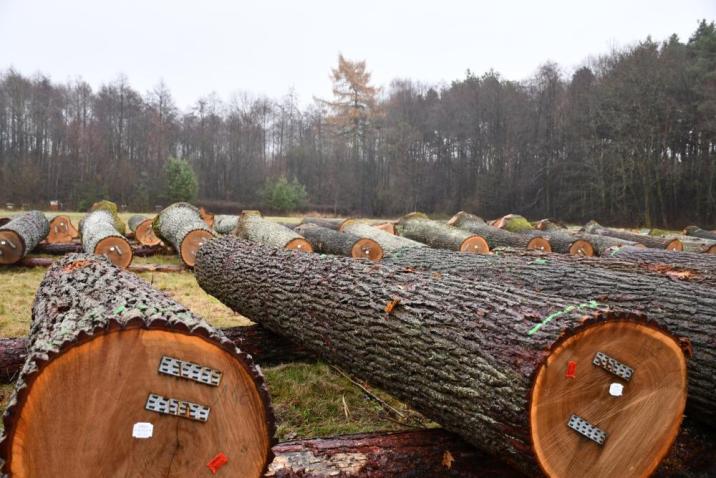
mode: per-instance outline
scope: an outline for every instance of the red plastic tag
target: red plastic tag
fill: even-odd
[[[567,370],[565,376],[567,378],[575,379],[576,375],[576,365],[577,365],[575,361],[569,361],[567,365]]]
[[[208,467],[215,476],[216,472],[223,466],[228,463],[228,458],[220,451],[207,465]]]

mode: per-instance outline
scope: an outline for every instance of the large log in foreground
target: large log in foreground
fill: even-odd
[[[610,259],[594,264],[610,267],[610,260],[639,264],[644,270],[673,277],[675,279],[685,280],[691,282],[699,282],[716,288],[716,255],[670,251],[647,248],[637,248],[626,246],[612,250],[604,259]]]
[[[642,244],[649,248],[662,249],[673,251],[683,251],[683,244],[677,239],[669,239],[641,234],[609,228],[602,226],[595,221],[591,221],[584,226],[584,233],[594,234],[619,238]]]
[[[79,237],[79,233],[78,229],[74,227],[69,217],[65,215],[57,215],[51,219],[49,223],[50,229],[46,239],[48,243],[53,244],[70,242],[74,239]]]
[[[716,289],[672,280],[668,277],[638,273],[640,268],[631,264],[623,264],[625,270],[631,269],[632,273],[600,268],[598,263],[603,259],[538,254],[520,250],[500,251],[500,255],[457,255],[438,250],[414,250],[406,249],[387,256],[383,262],[397,266],[431,272],[455,274],[470,279],[478,279],[500,284],[507,284],[571,298],[587,303],[593,301],[615,308],[638,311],[661,323],[674,334],[688,339],[693,352],[689,365],[689,409],[691,413],[706,418],[716,424],[716,397],[713,392],[716,388],[716,349],[713,345],[716,334]]]
[[[110,211],[102,209],[98,209],[84,217],[80,224],[81,237],[83,250],[88,253],[105,256],[114,264],[120,267],[126,268],[130,265],[133,259],[133,252],[130,244],[123,234],[118,230],[117,219]]]
[[[44,214],[38,211],[30,211],[14,218],[4,225],[0,227],[0,265],[14,264],[18,262],[40,243],[49,234],[49,224]]]
[[[360,237],[370,238],[378,243],[385,253],[389,251],[396,250],[407,247],[418,248],[428,247],[424,244],[410,239],[395,235],[368,224],[355,221],[351,221],[345,223],[342,227],[341,231],[353,234]]]
[[[537,474],[540,465],[550,476],[614,476],[618,469],[625,476],[647,476],[664,457],[677,434],[686,398],[686,360],[678,342],[661,330],[630,315],[565,300],[528,290],[444,274],[427,274],[381,264],[368,264],[341,257],[324,257],[270,248],[225,236],[205,244],[198,253],[195,274],[201,287],[235,310],[390,393],[467,440],[528,473]],[[601,365],[600,352],[636,370],[632,381],[591,364],[595,357]],[[577,430],[586,430],[587,422],[603,430],[616,445],[601,447],[602,435],[595,430],[588,439]],[[626,393],[619,397],[609,395],[610,383],[624,385]],[[579,380],[568,378],[575,362]]]
[[[472,253],[484,253],[489,252],[490,248],[486,240],[478,235],[447,224],[431,220],[423,213],[411,213],[401,218],[395,226],[396,232],[401,236],[424,243],[432,247]]]
[[[259,211],[243,211],[239,218],[236,230],[236,235],[240,238],[277,248],[292,250],[297,250],[303,252],[313,252],[313,248],[309,242],[299,234],[286,226],[277,223],[263,218]]]
[[[179,202],[167,207],[156,216],[153,222],[153,228],[156,235],[167,243],[172,245],[184,263],[190,267],[194,266],[197,251],[200,246],[215,236],[200,215],[199,209],[189,203]]]
[[[514,233],[488,225],[483,219],[471,214],[461,211],[456,214],[448,221],[448,225],[454,226],[480,236],[484,238],[491,249],[499,247],[510,247],[540,250],[546,252],[552,251],[549,241],[539,235],[530,236]]]
[[[141,244],[147,246],[156,246],[161,243],[161,239],[157,237],[153,229],[153,220],[141,215],[134,215],[129,218],[128,223],[129,228],[134,234],[135,239]]]
[[[222,470],[227,476],[260,477],[268,464],[274,427],[270,401],[261,373],[248,356],[213,327],[135,275],[116,268],[103,258],[82,253],[65,257],[48,271],[38,290],[33,309],[28,356],[4,419],[5,433],[0,449],[5,472],[14,477],[62,477],[135,476],[150,477],[207,475],[207,465],[220,451],[229,459]]]
[[[307,223],[298,226],[293,230],[310,242],[314,252],[375,260],[380,260],[383,256],[383,249],[375,240],[368,238],[363,238],[347,232],[342,232],[335,230],[322,227],[312,223]]]

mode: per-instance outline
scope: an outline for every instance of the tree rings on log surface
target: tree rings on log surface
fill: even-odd
[[[190,232],[185,236],[181,243],[179,252],[182,260],[187,266],[192,267],[195,265],[196,259],[196,255],[200,247],[206,242],[210,240],[214,237],[211,232],[202,229],[198,229]]]
[[[291,250],[295,250],[303,252],[313,252],[313,249],[310,243],[306,240],[302,238],[293,238],[285,245],[285,249]]]
[[[69,217],[65,215],[57,215],[49,222],[49,233],[46,239],[48,243],[52,244],[59,243],[67,243],[72,242],[72,240],[79,237],[79,233],[72,223]]]
[[[69,348],[44,365],[18,401],[17,420],[7,424],[3,455],[6,460],[5,470],[14,478],[66,477],[85,478],[126,476],[147,478],[212,476],[208,465],[221,453],[229,460],[220,468],[219,477],[261,477],[270,460],[271,430],[266,417],[270,414],[260,395],[254,379],[237,356],[205,338],[173,331],[133,327],[107,331]],[[217,387],[186,378],[159,373],[159,365],[164,355],[222,372]],[[206,421],[146,409],[150,394],[209,407]]]
[[[127,268],[131,263],[133,259],[133,251],[130,244],[125,238],[117,236],[109,236],[99,241],[95,248],[94,253],[98,255],[102,255],[106,257],[115,265],[122,268]]]
[[[154,246],[158,245],[162,242],[156,235],[153,229],[153,219],[146,219],[139,224],[134,232],[136,240],[143,245],[150,246]]]
[[[553,252],[549,241],[542,237],[534,237],[528,241],[526,249],[531,250],[539,250],[545,252]]]
[[[490,250],[489,246],[487,242],[483,237],[476,235],[472,235],[464,240],[460,246],[459,252],[478,253],[488,253]]]
[[[546,474],[551,477],[629,478],[650,476],[669,450],[678,433],[686,401],[687,389],[686,356],[677,341],[663,331],[645,323],[622,321],[593,323],[557,343],[537,373],[531,396],[530,417],[532,439],[536,456]],[[592,364],[598,353],[632,370],[630,374],[612,363],[612,367]],[[601,445],[582,433],[596,435],[590,425],[607,434]],[[568,425],[572,416],[578,416],[586,422],[581,424],[582,434]],[[608,367],[620,373],[609,372]]]
[[[570,254],[577,256],[585,256],[590,257],[594,256],[594,248],[590,242],[582,239],[578,239],[572,243],[569,249]]]
[[[354,258],[365,258],[376,261],[383,258],[383,249],[377,242],[372,239],[366,238],[361,238],[352,246],[351,255]]]
[[[13,231],[9,230],[2,230],[0,233],[0,264],[7,265],[16,263],[24,256],[25,248],[24,242],[20,235]]]
[[[684,248],[683,244],[680,240],[676,239],[672,239],[666,246],[666,250],[673,251],[681,252]]]

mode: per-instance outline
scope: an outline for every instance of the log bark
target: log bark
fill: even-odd
[[[134,215],[129,218],[128,223],[129,228],[134,234],[135,239],[141,244],[147,246],[157,246],[161,243],[161,239],[157,237],[153,229],[153,220],[141,215]]]
[[[700,228],[696,226],[689,226],[684,230],[684,234],[700,238],[712,240],[716,241],[716,231],[705,230]]]
[[[647,248],[622,247],[613,250],[604,259],[610,259],[598,263],[605,267],[612,267],[612,261],[627,262],[639,265],[642,269],[651,273],[666,275],[676,280],[682,280],[716,287],[716,257],[711,254],[705,254],[659,250]]]
[[[541,250],[545,252],[551,252],[552,250],[549,241],[540,235],[527,235],[512,233],[506,230],[500,229],[489,225],[480,217],[461,211],[454,216],[448,221],[448,225],[453,226],[484,238],[491,249],[499,247],[509,247]]]
[[[546,218],[533,223],[533,226],[535,229],[544,231],[555,230],[566,229],[565,225],[559,221],[551,219]]]
[[[12,476],[65,476],[70,469],[73,477],[122,476],[200,476],[206,472],[206,463],[220,450],[231,457],[223,472],[229,476],[261,476],[269,463],[274,424],[269,397],[262,374],[249,357],[213,327],[135,275],[115,267],[104,258],[86,254],[74,254],[64,258],[49,270],[39,287],[33,308],[27,357],[4,418],[5,432],[0,448],[5,472]],[[144,409],[152,394],[211,406],[206,419],[198,421],[187,413],[180,417]],[[208,367],[222,373],[213,386],[199,382],[199,375],[181,373],[175,376],[157,371],[164,355]],[[153,438],[141,444],[129,435],[137,421],[154,423]],[[76,453],[77,443],[91,443],[92,449]],[[141,445],[141,459],[133,456]],[[116,440],[117,435],[126,433],[126,439]],[[232,425],[241,422],[240,431]]]
[[[370,433],[298,440],[280,443],[273,447],[275,457],[265,477],[280,478],[321,478],[330,477],[353,478],[388,478],[411,477],[450,478],[523,478],[524,476],[493,457],[471,446],[457,436],[442,429],[421,430],[386,433]]]
[[[393,253],[384,258],[385,263],[429,272],[454,274],[467,278],[517,286],[575,299],[582,302],[596,301],[609,307],[638,311],[657,321],[677,336],[687,338],[693,351],[689,363],[689,410],[692,415],[703,417],[716,425],[716,396],[712,393],[716,388],[716,348],[713,341],[716,336],[716,289],[672,280],[664,276],[640,274],[640,269],[632,264],[623,264],[625,270],[631,269],[631,273],[600,268],[599,263],[604,259],[588,258],[583,259],[559,255],[547,255],[515,250],[497,255],[471,255],[467,257],[433,249],[415,250],[408,249]]]
[[[538,473],[538,463],[554,476],[576,476],[589,470],[590,476],[613,476],[606,462],[641,477],[653,471],[676,435],[685,404],[686,362],[678,341],[644,322],[633,321],[633,316],[585,304],[577,304],[525,289],[447,275],[427,274],[381,264],[370,265],[344,258],[292,253],[246,242],[234,237],[222,237],[207,244],[199,251],[195,272],[199,286],[239,313],[297,342],[313,352],[401,399],[473,444],[530,474]],[[616,402],[603,395],[609,379],[602,370],[588,365],[598,350],[640,369],[642,375],[657,379],[631,386],[628,400]],[[562,415],[566,408],[576,413],[589,406],[589,419],[619,436],[620,452],[612,456],[610,448],[588,447],[565,424],[570,417]],[[567,358],[583,361],[581,385],[593,384],[581,393],[563,395],[570,382],[563,377]],[[665,407],[648,412],[627,402],[648,396]],[[556,456],[544,450],[543,439],[559,444]],[[564,460],[580,447],[580,460]],[[571,348],[590,339],[581,354]],[[549,423],[553,412],[557,423]],[[547,359],[553,366],[542,367]]]
[[[664,249],[675,251],[680,251],[684,248],[680,241],[667,239],[624,231],[604,227],[594,221],[590,221],[584,228],[584,232],[591,234],[614,237],[642,244],[649,248]]]
[[[227,234],[233,234],[237,227],[238,223],[238,216],[234,215],[217,215],[214,219],[214,225],[213,227],[215,232],[222,235]]]
[[[575,237],[589,242],[596,254],[595,255],[601,256],[608,255],[612,249],[626,246],[643,248],[647,247],[642,244],[635,242],[609,236],[585,233],[586,232],[578,232],[574,233]]]
[[[295,250],[305,252],[313,252],[312,246],[306,239],[296,232],[285,226],[263,218],[258,211],[244,211],[239,217],[236,233],[237,237],[276,248]]]
[[[361,223],[354,221],[345,224],[342,230],[360,237],[370,238],[377,242],[381,247],[385,253],[389,251],[407,247],[420,248],[426,247],[426,245],[420,242],[414,241],[410,239],[394,235],[365,223]]]
[[[336,230],[325,228],[312,223],[307,223],[298,226],[293,230],[308,240],[314,251],[320,253],[345,256],[355,258],[361,258],[373,260],[380,260],[383,256],[383,249],[377,242],[369,238],[365,238],[346,232],[340,232]]]
[[[681,235],[669,234],[665,237],[668,239],[677,239],[682,243],[684,252],[711,254],[716,254],[716,241],[703,238],[693,237],[695,236]]]
[[[167,243],[172,245],[186,266],[193,267],[196,256],[196,251],[206,242],[215,236],[200,215],[199,209],[188,203],[180,202],[173,204],[166,208],[155,217],[153,224],[153,228],[156,235]]]
[[[49,225],[49,233],[46,238],[47,242],[51,244],[60,243],[65,243],[70,242],[74,239],[79,238],[79,233],[78,229],[74,227],[69,217],[65,215],[57,215],[50,220]]]
[[[352,220],[349,218],[333,218],[311,217],[304,217],[301,222],[300,225],[308,224],[312,224],[317,225],[321,227],[339,231],[343,228],[342,227],[346,222]]]
[[[38,211],[30,211],[14,218],[9,222],[0,228],[0,265],[15,264],[32,251],[49,233],[49,224],[44,214]]]
[[[86,215],[80,223],[81,238],[83,250],[88,253],[106,256],[117,266],[125,268],[131,264],[133,257],[132,249],[128,241],[125,237],[116,227],[116,218],[108,211],[103,209],[99,209]]]
[[[425,215],[421,213],[413,213],[402,217],[395,226],[397,233],[401,236],[424,243],[431,247],[471,253],[482,253],[489,252],[489,245],[483,237],[446,224],[431,220]]]
[[[55,244],[41,243],[32,251],[36,254],[61,255],[72,253],[82,252],[83,250],[82,244],[78,242],[72,242],[68,243],[59,243]],[[157,255],[173,255],[174,251],[166,246],[160,245],[153,246],[133,245],[132,248],[134,257],[147,257]]]
[[[131,264],[126,269],[132,272],[140,273],[143,272],[181,272],[187,270],[186,265],[162,264]],[[55,259],[42,257],[26,257],[16,264],[20,267],[51,267],[56,261]]]

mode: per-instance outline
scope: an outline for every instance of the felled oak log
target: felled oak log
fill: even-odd
[[[216,233],[221,235],[234,233],[238,224],[238,216],[234,215],[218,215],[214,217],[213,229]]]
[[[351,233],[339,231],[322,227],[312,223],[308,223],[297,226],[293,230],[306,239],[311,245],[314,251],[320,253],[346,256],[356,258],[363,258],[373,260],[380,260],[383,256],[383,249],[375,240],[358,236]]]
[[[14,264],[18,262],[38,245],[49,233],[49,224],[43,213],[38,211],[31,211],[15,217],[6,224],[0,227],[0,265]]]
[[[689,226],[684,229],[684,234],[691,236],[712,240],[716,240],[716,232],[714,231],[706,230],[702,229],[697,226]]]
[[[448,221],[448,225],[450,225],[477,235],[485,239],[491,249],[499,247],[510,247],[540,250],[546,252],[552,251],[549,241],[538,235],[531,236],[513,233],[489,225],[480,217],[461,211],[456,214]]]
[[[490,251],[488,243],[483,237],[455,227],[429,219],[424,213],[411,213],[401,218],[395,226],[398,234],[404,237],[424,243],[432,247],[472,253],[485,253]]]
[[[88,253],[105,256],[114,264],[120,267],[126,268],[130,265],[133,259],[133,252],[131,246],[126,238],[118,228],[117,218],[109,211],[104,209],[98,209],[86,215],[80,223],[81,238],[83,250]]]
[[[662,238],[603,227],[595,221],[591,221],[585,225],[584,230],[587,233],[613,237],[635,242],[645,245],[648,248],[663,249],[673,251],[683,251],[683,244],[677,239],[670,239]]]
[[[57,215],[50,220],[49,225],[49,232],[46,238],[47,242],[51,244],[71,242],[74,239],[79,238],[79,233],[78,229],[74,227],[69,217],[65,215]]]
[[[243,239],[277,248],[307,252],[313,252],[311,244],[298,233],[287,227],[264,218],[259,211],[243,211],[239,218],[236,230],[236,235]]]
[[[179,202],[171,205],[160,212],[153,221],[153,228],[156,235],[167,243],[172,245],[187,266],[193,267],[197,250],[206,242],[214,237],[212,231],[202,219],[198,209],[189,203]]]
[[[154,220],[141,215],[134,215],[129,218],[128,223],[129,228],[134,234],[135,239],[141,244],[147,246],[156,246],[161,243],[161,239],[158,238],[155,233],[152,226]]]
[[[346,258],[290,253],[225,236],[206,244],[198,253],[195,272],[199,285],[234,310],[284,336],[402,400],[475,445],[534,476],[541,467],[551,476],[614,476],[614,470],[625,471],[624,476],[646,476],[656,468],[676,436],[686,400],[686,360],[679,342],[663,331],[632,316],[494,282],[469,280],[453,275],[427,274],[382,264],[367,264]],[[621,381],[617,376],[591,364],[599,351],[635,369],[640,379],[624,386],[629,391],[617,400],[607,392],[611,383]],[[618,447],[602,446],[566,426],[575,414],[605,431]],[[570,361],[579,364],[579,382],[564,377],[571,369]],[[660,407],[638,406],[647,398]]]
[[[380,245],[384,252],[395,250],[407,247],[419,248],[428,247],[424,244],[410,239],[395,235],[373,226],[363,223],[355,221],[350,221],[343,225],[342,231],[361,237],[369,238],[375,241]]]

